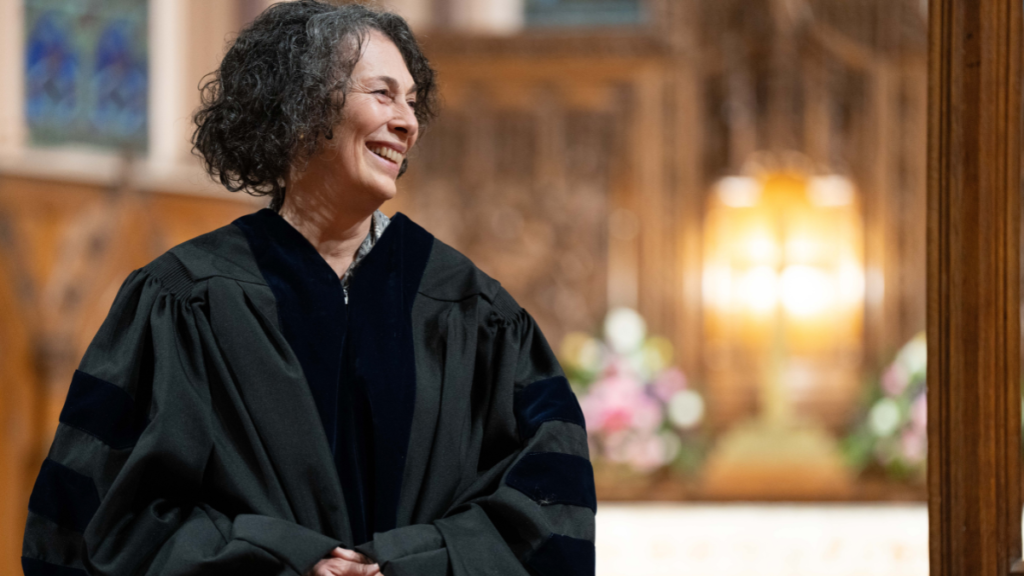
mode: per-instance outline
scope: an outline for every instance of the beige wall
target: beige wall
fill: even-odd
[[[22,109],[23,77],[21,73],[23,58],[23,13],[21,0],[0,0],[0,154],[10,153],[19,146],[23,139],[24,125],[22,118]]]

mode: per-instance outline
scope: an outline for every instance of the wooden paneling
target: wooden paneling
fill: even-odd
[[[702,349],[701,276],[702,224],[704,217],[704,175],[701,169],[705,144],[699,136],[705,133],[702,96],[704,80],[696,41],[700,25],[698,19],[700,0],[677,0],[664,5],[661,22],[675,33],[670,35],[671,65],[667,72],[671,80],[666,97],[666,152],[668,192],[671,199],[671,226],[674,235],[672,280],[666,297],[673,303],[674,332],[669,334],[676,346],[676,361],[694,376],[698,376]]]
[[[928,257],[929,501],[931,568],[932,576],[1004,576],[1021,557],[1020,432],[1020,286],[1021,103],[1022,4],[1015,0],[938,0],[931,3],[929,135]]]
[[[0,492],[3,496],[0,500],[0,574],[19,574],[22,536],[27,515],[27,504],[32,482],[38,469],[38,448],[40,399],[38,394],[32,342],[27,336],[26,318],[21,314],[21,302],[16,292],[18,287],[9,281],[0,282],[0,399],[0,463]],[[11,263],[7,257],[0,257],[0,275],[7,280],[13,277]]]
[[[452,47],[443,40],[434,43],[429,55],[439,71],[445,108],[440,120],[426,131],[397,199],[385,210],[406,212],[442,239],[468,255],[479,267],[498,279],[537,320],[555,348],[568,331],[597,329],[609,304],[637,307],[651,319],[654,332],[673,337],[674,286],[672,200],[666,177],[665,79],[663,61],[623,54],[595,56],[587,52],[575,53],[567,45],[549,54],[532,53],[529,39],[507,40],[503,55],[469,53],[465,46]]]

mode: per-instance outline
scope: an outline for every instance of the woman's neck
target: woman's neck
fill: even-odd
[[[355,207],[344,206],[335,197],[331,203],[322,194],[310,193],[310,191],[289,187],[279,214],[309,241],[340,278],[350,266],[358,249],[369,232],[372,222],[372,215],[377,206]]]

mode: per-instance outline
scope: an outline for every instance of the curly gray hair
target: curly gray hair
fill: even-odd
[[[360,57],[366,36],[372,29],[381,32],[397,46],[416,84],[416,117],[423,127],[436,115],[437,89],[434,72],[404,20],[399,15],[352,4],[338,6],[317,0],[299,0],[272,5],[243,30],[225,55],[218,70],[207,76],[201,86],[201,108],[194,114],[193,152],[202,157],[208,173],[232,192],[243,190],[256,196],[271,195],[271,207],[278,210],[284,201],[286,178],[291,168],[316,153],[321,137],[331,137],[333,127],[341,120],[350,74]]]

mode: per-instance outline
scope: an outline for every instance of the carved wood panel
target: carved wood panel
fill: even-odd
[[[440,119],[428,129],[411,161],[409,177],[392,209],[407,212],[439,238],[455,247],[501,283],[537,320],[554,348],[565,334],[573,330],[592,331],[598,326],[608,306],[607,290],[609,269],[608,220],[614,204],[613,176],[622,164],[622,115],[612,96],[575,97],[560,78],[549,73],[532,78],[510,78],[505,85],[501,74],[478,77],[441,64],[446,107]]]

